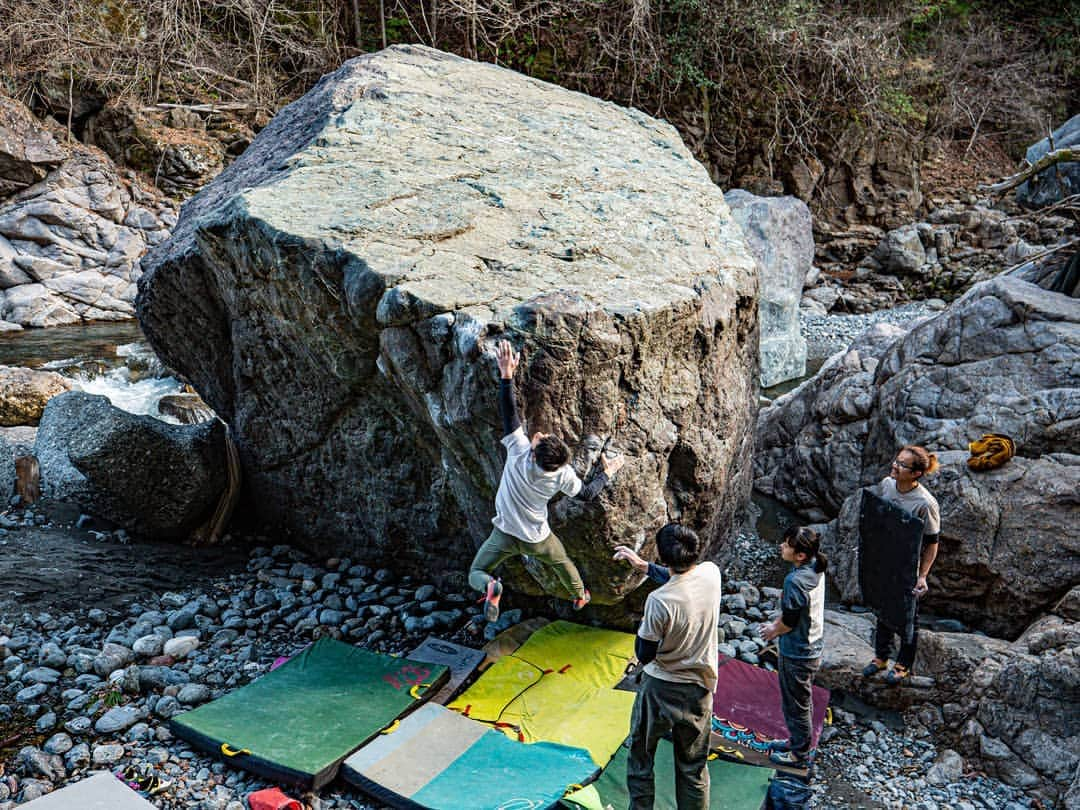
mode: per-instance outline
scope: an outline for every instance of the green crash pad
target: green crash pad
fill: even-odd
[[[318,789],[333,779],[342,760],[400,715],[416,707],[439,690],[448,676],[447,667],[387,656],[326,638],[319,640],[275,670],[217,700],[171,719],[170,727],[177,736],[202,749],[222,756],[228,763],[285,784]]]
[[[720,759],[713,759],[708,764],[710,779],[710,810],[759,810],[764,802],[772,772],[766,769],[733,763]],[[629,749],[623,745],[595,782],[566,796],[562,803],[572,810],[607,810],[627,810],[630,804],[626,784],[626,771]],[[658,746],[654,762],[655,810],[676,810],[673,749],[670,742],[662,739]]]
[[[513,740],[483,724],[468,719],[443,706],[428,703],[406,717],[390,733],[382,733],[343,762],[341,777],[393,807],[432,810],[489,810],[493,808],[555,808],[569,786],[587,783],[598,770],[586,750],[550,743],[527,744]]]

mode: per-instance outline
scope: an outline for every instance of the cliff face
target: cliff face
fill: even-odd
[[[245,154],[185,206],[173,240],[147,258],[138,301],[139,320],[158,353],[187,376],[233,430],[241,450],[249,493],[261,517],[287,527],[308,547],[438,565],[467,560],[488,531],[502,462],[496,402],[494,347],[505,336],[524,352],[517,382],[527,429],[557,432],[573,447],[577,471],[587,478],[603,443],[628,455],[628,464],[597,503],[563,500],[552,509],[553,525],[581,566],[597,601],[616,601],[638,581],[610,559],[610,546],[625,542],[645,549],[662,523],[681,518],[718,541],[749,493],[752,420],[757,398],[757,284],[753,260],[719,190],[669,126],[638,113],[496,68],[424,48],[400,47],[351,61],[273,119]]]

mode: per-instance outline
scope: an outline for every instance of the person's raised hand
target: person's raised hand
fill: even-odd
[[[504,379],[512,379],[519,363],[520,357],[507,340],[501,340],[497,346],[496,355],[500,376]]]
[[[601,469],[607,475],[610,480],[625,464],[625,458],[621,453],[609,459],[607,456],[601,455]]]
[[[648,563],[630,547],[624,545],[620,545],[616,547],[613,557],[614,560],[625,560],[636,570],[643,573],[648,571]]]

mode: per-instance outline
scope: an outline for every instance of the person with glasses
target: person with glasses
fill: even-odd
[[[920,481],[924,476],[934,473],[938,466],[936,455],[919,446],[909,445],[902,448],[892,462],[890,474],[876,488],[879,496],[921,519],[924,526],[918,574],[914,592],[917,598],[911,638],[905,640],[903,632],[886,624],[879,617],[875,632],[875,657],[863,670],[864,677],[870,677],[885,669],[893,648],[894,637],[900,636],[899,651],[891,670],[886,673],[885,680],[890,685],[899,685],[908,678],[916,655],[918,632],[918,601],[928,592],[927,577],[937,556],[940,527],[940,511],[938,502]]]
[[[551,567],[562,585],[573,598],[573,609],[580,610],[590,601],[591,595],[583,583],[578,570],[548,523],[548,502],[560,492],[583,500],[593,500],[625,462],[621,454],[610,459],[601,454],[601,471],[585,487],[570,464],[570,450],[558,436],[537,432],[527,439],[518,414],[512,380],[520,359],[507,340],[498,343],[496,354],[500,374],[499,406],[503,427],[502,443],[507,455],[496,496],[496,513],[492,521],[494,528],[475,556],[469,571],[469,586],[484,594],[484,617],[491,623],[498,619],[503,588],[500,580],[490,573],[507,559],[517,555],[526,555]]]

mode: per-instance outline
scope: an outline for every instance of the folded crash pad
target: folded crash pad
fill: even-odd
[[[438,693],[430,699],[434,702],[444,704],[455,695],[465,680],[472,675],[485,657],[485,652],[430,636],[408,654],[410,660],[443,665],[449,668],[450,674],[448,681]]]
[[[98,772],[86,778],[20,806],[34,810],[117,810],[153,810],[154,806],[110,773],[106,772]]]
[[[710,779],[710,810],[759,810],[768,791],[770,771],[729,762],[722,759],[713,759],[708,764]],[[626,782],[628,750],[624,745],[616,754],[595,782],[569,794],[563,800],[563,805],[574,810],[581,808],[588,810],[627,810],[630,805]],[[659,742],[654,761],[655,810],[676,810],[674,756],[672,745],[665,738]]]
[[[726,758],[764,767],[775,768],[768,760],[767,740],[788,738],[788,731],[783,717],[778,674],[725,656],[720,656],[718,663],[718,680],[713,702],[713,729],[710,745],[713,750]],[[812,686],[812,743],[816,748],[824,723],[830,697],[829,690],[816,686]]]
[[[586,750],[550,743],[524,744],[511,739],[485,725],[470,720],[440,705],[427,704],[403,719],[391,732],[380,735],[349,757],[340,769],[344,779],[393,807],[426,808],[433,810],[488,810],[492,808],[543,808],[554,807],[570,786],[588,782],[598,770]]]
[[[883,622],[903,634],[904,638],[910,638],[913,632],[916,600],[913,590],[916,583],[925,521],[900,507],[864,488],[860,508],[859,580],[864,603],[872,608]]]
[[[588,750],[598,765],[604,766],[627,735],[634,697],[631,693],[614,690],[633,654],[633,635],[581,626],[559,621],[538,630],[516,651],[499,659],[465,692],[448,705],[473,720],[485,723],[523,742],[553,742]]]
[[[412,709],[440,689],[448,677],[447,667],[387,656],[324,638],[253,682],[195,710],[176,716],[169,723],[174,734],[196,746],[222,756],[232,765],[257,773],[276,782],[317,789],[334,778],[342,760],[398,716]]]

